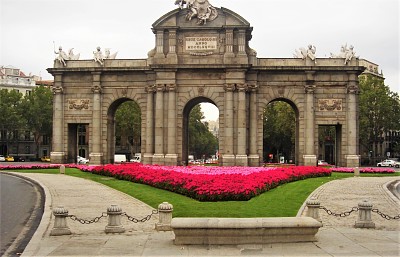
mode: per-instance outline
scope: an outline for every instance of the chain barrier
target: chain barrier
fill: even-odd
[[[103,217],[107,217],[107,213],[105,213],[103,212],[101,216],[95,217],[94,219],[88,220],[83,219],[76,217],[78,216],[72,215],[68,215],[69,218],[74,221],[77,221],[82,224],[90,224],[99,222]]]
[[[393,217],[389,215],[387,215],[381,212],[377,209],[372,209],[371,211],[378,214],[379,215],[383,218],[387,220],[396,220],[400,219],[400,214],[396,216]]]
[[[130,216],[125,212],[120,215],[125,216],[127,217],[129,221],[136,223],[143,223],[150,220],[151,219],[153,215],[158,214],[158,210],[152,210],[152,213],[141,219],[133,218],[135,217]]]
[[[331,215],[337,217],[345,217],[350,215],[351,213],[356,212],[360,209],[358,207],[354,207],[349,211],[344,212],[340,213],[336,213],[331,211],[332,210],[329,210],[323,206],[320,206],[319,209],[321,209],[325,211],[328,215]]]
[[[358,207],[354,207],[349,211],[344,212],[340,213],[336,213],[330,210],[323,206],[320,206],[319,209],[321,209],[325,211],[328,215],[331,215],[337,217],[346,217],[350,215],[351,213],[359,211],[359,209]],[[396,216],[391,216],[383,213],[377,209],[372,209],[371,211],[378,214],[378,215],[387,220],[399,220],[400,218],[400,214]]]
[[[68,216],[71,220],[76,221],[82,224],[90,224],[99,222],[102,218],[106,217],[109,215],[107,213],[103,212],[101,216],[96,217],[90,220],[83,219],[78,217],[74,215],[68,215]],[[126,212],[120,214],[123,216],[127,217],[129,221],[136,223],[143,223],[150,220],[151,219],[153,215],[158,214],[158,210],[152,210],[152,213],[141,219],[138,219],[127,214]]]

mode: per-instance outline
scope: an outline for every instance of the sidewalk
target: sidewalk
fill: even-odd
[[[377,229],[356,229],[352,227],[357,217],[357,213],[345,218],[337,218],[327,215],[321,211],[321,218],[324,225],[317,234],[318,241],[313,243],[301,243],[225,246],[177,246],[173,244],[174,234],[170,232],[156,232],[154,227],[158,220],[158,215],[153,216],[149,222],[135,224],[125,218],[121,219],[126,232],[122,234],[105,234],[104,229],[107,224],[107,218],[103,218],[97,223],[86,225],[68,219],[68,224],[72,232],[70,236],[48,236],[54,224],[54,218],[51,212],[53,207],[64,206],[72,214],[80,218],[91,219],[102,215],[111,204],[117,204],[129,215],[139,219],[151,214],[152,208],[137,200],[120,192],[100,184],[91,181],[64,175],[34,174],[18,174],[30,178],[41,184],[46,194],[46,205],[41,224],[22,256],[399,256],[400,252],[399,228],[399,220],[386,220],[373,213],[372,219],[376,224]],[[389,215],[394,216],[400,213],[399,200],[391,197],[383,185],[400,178],[396,177],[385,177],[383,178],[352,178],[328,183],[317,189],[312,195],[317,196],[323,206],[338,212],[346,211],[357,205],[362,200],[367,198],[381,211]]]

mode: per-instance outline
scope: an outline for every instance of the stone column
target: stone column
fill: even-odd
[[[257,93],[258,85],[254,84],[249,86],[250,96],[250,125],[249,134],[250,132],[249,139],[249,150],[250,150],[248,159],[249,165],[250,166],[259,166],[260,158],[260,157],[257,151],[257,124],[258,126],[257,113],[258,109],[257,108]]]
[[[93,80],[92,88],[93,96],[93,100],[92,123],[92,127],[90,140],[91,150],[89,155],[91,164],[102,164],[103,154],[101,150],[101,138],[102,124],[101,119],[102,121],[101,110],[101,90],[102,92],[101,83],[101,72],[92,72]]]
[[[146,121],[146,137],[145,152],[143,156],[143,163],[146,164],[152,164],[152,160],[154,152],[154,98],[154,94],[156,90],[156,86],[149,86],[146,88],[147,96],[147,100]]]
[[[247,126],[246,103],[246,96],[247,84],[237,84],[238,94],[238,126],[237,130],[238,134],[237,141],[237,148],[236,161],[235,165],[240,166],[248,166],[248,162],[246,150],[247,148]]]
[[[166,90],[168,91],[168,123],[167,121],[168,127],[167,150],[167,154],[165,157],[165,164],[168,165],[177,165],[177,162],[178,156],[176,152],[176,141],[177,143],[176,136],[176,85],[174,84],[170,84],[166,86]]]
[[[163,84],[157,84],[156,87],[157,92],[156,93],[155,117],[155,152],[153,156],[153,164],[165,165],[164,164],[164,129],[164,97],[165,85]]]
[[[54,73],[54,83],[53,92],[54,96],[53,99],[53,128],[52,147],[52,151],[50,155],[52,163],[65,163],[65,157],[66,155],[64,147],[64,108],[63,101],[64,103],[63,92],[62,77],[62,73]]]
[[[315,144],[314,146],[315,141],[314,139],[315,135],[315,131],[314,127],[315,123],[314,110],[314,95],[315,85],[306,85],[305,88],[306,97],[305,102],[305,113],[304,117],[305,121],[304,136],[304,143],[305,153],[303,156],[304,166],[316,166],[317,162],[315,151]]]
[[[359,150],[358,149],[358,138],[357,140],[358,134],[358,106],[357,102],[359,90],[357,83],[357,73],[349,73],[349,84],[347,90],[347,108],[346,112],[347,122],[347,132],[346,130],[347,138],[347,149],[345,157],[347,167],[359,167],[360,156],[358,154]]]
[[[233,132],[234,132],[233,105],[233,93],[235,89],[235,84],[225,84],[225,105],[224,124],[225,124],[224,131],[224,152],[222,156],[223,164],[225,166],[232,166],[235,164],[234,147]]]

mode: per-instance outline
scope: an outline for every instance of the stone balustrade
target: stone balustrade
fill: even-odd
[[[227,245],[250,244],[283,243],[292,242],[311,242],[316,241],[315,236],[322,224],[313,218],[307,217],[283,217],[279,218],[173,218],[171,224],[175,237],[174,244],[179,245]]]

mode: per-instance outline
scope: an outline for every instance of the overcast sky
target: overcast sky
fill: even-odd
[[[55,56],[53,52],[53,40],[57,48],[61,45],[65,51],[73,47],[75,53],[80,53],[81,59],[91,59],[97,46],[104,48],[111,48],[111,53],[118,51],[117,58],[126,59],[147,58],[147,52],[154,47],[155,41],[151,26],[159,17],[176,8],[173,0],[134,1],[123,0],[0,0],[1,40],[0,65],[11,65],[19,68],[27,74],[41,75],[45,79],[53,79],[45,68],[52,67]],[[227,8],[239,14],[248,21],[254,29],[250,46],[257,51],[259,58],[291,58],[295,50],[313,43],[317,48],[316,57],[329,57],[330,53],[339,53],[342,44],[353,45],[357,55],[379,65],[386,77],[385,84],[390,86],[391,90],[400,93],[399,70],[399,0],[209,0],[213,6]]]

